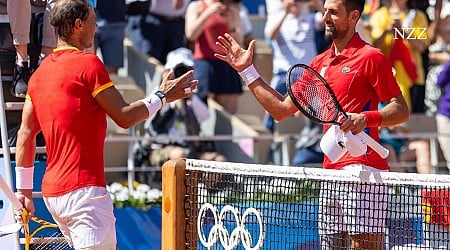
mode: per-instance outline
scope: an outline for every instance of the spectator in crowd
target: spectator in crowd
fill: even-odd
[[[289,68],[293,65],[298,63],[309,64],[312,58],[317,55],[318,51],[316,44],[315,35],[318,30],[323,31],[323,24],[321,20],[322,11],[315,12],[323,9],[321,0],[307,1],[281,0],[266,0],[266,6],[269,14],[264,30],[266,38],[270,40],[273,51],[273,74],[270,85],[284,96],[287,92],[286,87],[286,75]],[[263,123],[269,131],[274,132],[275,128],[275,123],[273,117],[266,112]],[[272,9],[279,9],[277,11]]]
[[[136,167],[146,164],[152,166],[162,166],[167,160],[171,160],[189,157],[204,160],[225,161],[226,158],[215,150],[214,142],[210,141],[191,140],[187,141],[182,137],[189,136],[197,136],[201,135],[200,123],[208,117],[208,109],[205,103],[194,93],[191,98],[178,101],[165,106],[161,109],[150,119],[145,122],[145,140],[137,145],[134,158]],[[173,68],[176,77],[185,73],[193,68],[194,64],[191,51],[186,48],[179,48],[168,53],[163,78]],[[158,139],[157,136],[168,136],[169,138]]]
[[[416,8],[414,0],[389,0],[386,4],[376,11],[370,19],[371,29],[371,34],[374,46],[379,47],[383,52],[389,56],[394,66],[394,71],[397,81],[401,88],[404,96],[408,103],[411,112],[416,113],[425,113],[425,63],[423,54],[425,53],[428,45],[428,36],[427,31],[429,24],[426,14],[421,10]],[[416,171],[419,173],[431,173],[429,141],[422,139],[403,140],[404,144],[403,147],[397,147],[398,162],[416,162]],[[391,131],[405,130],[404,128],[397,126],[393,126]],[[401,167],[398,171],[405,171]]]
[[[370,35],[371,29],[370,22],[370,18],[374,12],[375,11],[379,8],[379,4],[380,4],[379,0],[366,0],[365,7],[360,19],[357,24],[356,29],[356,30],[364,41],[370,44],[372,44],[372,39]]]
[[[237,6],[235,7],[239,9],[239,14],[241,21],[241,28],[243,36],[243,42],[244,46],[248,46],[250,41],[253,40],[253,28],[249,15],[247,7],[242,3],[242,0],[232,0],[233,4]]]
[[[431,159],[429,141],[424,139],[418,140],[409,140],[406,138],[398,138],[388,137],[391,135],[401,136],[409,134],[409,127],[405,124],[398,124],[400,125],[380,128],[380,135],[384,135],[388,138],[381,138],[380,141],[385,147],[389,149],[390,153],[388,157],[388,161],[391,165],[391,171],[396,172],[415,172],[421,174],[429,174],[432,172],[431,165]],[[415,168],[409,167],[408,163],[415,163]]]
[[[413,0],[389,0],[387,4],[376,10],[370,19],[371,33],[374,46],[381,49],[385,54],[389,56],[394,65],[395,75],[404,96],[407,101],[412,112],[417,113],[423,113],[425,109],[424,107],[425,91],[425,71],[421,53],[427,48],[427,29],[429,24],[425,13],[413,7]]]
[[[240,77],[234,69],[226,63],[214,57],[214,53],[219,52],[217,45],[215,43],[217,36],[229,33],[235,37],[243,45],[243,37],[239,12],[234,3],[230,0],[202,0],[200,1],[194,1],[189,4],[187,9],[185,31],[187,39],[194,43],[195,79],[199,80],[198,91],[199,97],[207,103],[208,96],[224,107],[224,110],[234,115],[237,111],[238,96],[242,93],[242,85]]]
[[[141,31],[143,37],[146,41],[148,48],[147,54],[159,60],[162,64],[166,64],[166,58],[168,53],[173,50],[182,47],[186,45],[184,29],[185,29],[185,18],[184,18],[187,6],[190,0],[151,0],[149,12],[145,16],[142,21]]]
[[[429,68],[426,80],[426,89],[425,98],[426,114],[430,116],[435,116],[437,111],[437,107],[442,93],[441,88],[436,85],[437,79],[439,74],[442,70],[445,64],[450,58],[450,3],[446,2],[439,13],[440,13],[439,27],[434,31],[435,38],[435,42],[429,46]]]
[[[126,36],[131,40],[133,47],[137,49],[142,53],[146,54],[149,48],[148,43],[144,38],[143,39],[141,26],[142,20],[148,12],[150,5],[150,0],[126,0],[127,6],[127,21]]]
[[[391,167],[391,171],[396,172],[406,172],[406,169],[400,165],[401,160],[399,159],[401,154],[407,147],[407,139],[403,138],[393,138],[387,137],[394,134],[401,135],[407,132],[407,128],[402,125],[380,128],[380,135],[388,138],[381,138],[380,143],[389,150],[389,155],[387,159]]]
[[[436,117],[437,125],[437,129],[439,134],[438,139],[445,158],[447,163],[448,169],[450,173],[450,59],[445,65],[438,77],[437,86],[443,89],[443,94],[440,99]]]
[[[429,44],[431,44],[435,43],[441,28],[441,19],[439,18],[441,15],[442,10],[444,6],[444,4],[448,4],[448,0],[435,0],[434,9],[434,11],[432,15],[434,20],[431,23],[429,27],[429,34],[428,41],[429,39]],[[430,1],[422,1],[425,2],[432,2]],[[421,0],[416,0],[419,1]]]
[[[17,97],[24,98],[26,94],[28,81],[34,69],[37,65],[33,67],[30,63],[30,59],[28,51],[28,45],[30,42],[30,31],[31,9],[31,4],[29,0],[6,0],[7,12],[9,19],[13,41],[16,51],[16,62],[11,89],[11,94]],[[50,23],[49,18],[50,12],[56,0],[48,0],[46,1],[41,1],[40,5],[45,5],[44,10],[43,21],[42,40],[38,64],[42,61],[45,56],[52,52],[52,50],[56,45],[56,37],[54,29]]]
[[[97,0],[95,9],[96,15],[97,31],[94,38],[94,47],[95,51],[100,50],[103,61],[107,69],[110,74],[117,74],[119,69],[124,66],[124,44],[123,44],[125,33],[127,8],[125,0]]]

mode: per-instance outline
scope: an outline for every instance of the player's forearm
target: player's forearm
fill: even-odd
[[[409,119],[410,111],[402,95],[396,97],[391,99],[389,103],[382,109],[381,108],[380,112],[382,119],[381,126],[384,127],[391,126],[403,123],[407,121]]]
[[[262,78],[258,78],[256,81],[249,85],[249,88],[257,100],[263,107],[265,110],[273,116],[275,120],[280,121],[285,119],[289,117],[296,112],[296,108],[293,112],[289,107],[288,102],[289,101],[284,99],[282,95],[268,85]]]
[[[242,70],[238,72],[243,81],[248,87],[257,100],[263,107],[269,113],[278,121],[282,120],[290,116],[296,112],[289,108],[295,105],[288,99],[284,98],[281,94],[272,88],[262,79],[253,64],[249,64],[251,65]]]
[[[122,107],[116,112],[110,112],[109,115],[114,121],[116,124],[122,128],[127,129],[142,121],[151,117],[159,110],[164,106],[166,102],[166,98],[161,98],[154,93],[144,98],[129,104],[124,103]]]
[[[36,153],[36,143],[35,136],[34,136],[27,131],[22,128],[18,131],[18,139],[16,145],[16,153],[15,157],[16,161],[16,166],[26,167],[33,166],[34,164]]]

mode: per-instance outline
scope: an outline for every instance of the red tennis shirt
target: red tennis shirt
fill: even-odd
[[[348,113],[360,113],[364,111],[377,110],[379,102],[388,102],[391,98],[401,95],[401,91],[396,81],[392,72],[392,66],[387,57],[379,50],[363,41],[357,32],[340,55],[335,55],[335,48],[333,43],[330,49],[314,58],[310,65],[324,77],[332,88],[344,110]],[[324,168],[331,169],[339,169],[351,164],[364,164],[382,170],[389,170],[388,162],[382,158],[374,151],[369,146],[366,154],[358,157],[354,157],[347,153],[337,162],[333,164],[326,156],[324,160]],[[378,141],[379,137],[377,128],[366,128],[365,132]],[[326,125],[324,128],[325,131],[330,127]]]
[[[106,113],[94,98],[101,90],[114,86],[103,64],[95,54],[81,51],[73,47],[67,47],[55,51],[47,57],[33,74],[29,82],[28,95],[32,102],[33,108],[45,138],[48,157],[47,165],[42,184],[42,192],[45,197],[58,196],[83,187],[92,186],[106,186],[104,172],[104,161],[103,154],[106,131]]]

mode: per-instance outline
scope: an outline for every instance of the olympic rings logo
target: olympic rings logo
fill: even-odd
[[[215,244],[217,243],[218,237],[224,249],[229,250],[236,248],[241,240],[245,250],[254,250],[258,249],[262,246],[264,238],[264,234],[262,216],[260,212],[253,208],[247,208],[240,218],[239,210],[234,207],[226,204],[221,210],[219,214],[216,207],[209,203],[205,203],[200,207],[197,223],[197,228],[199,239],[203,246],[209,249]],[[259,236],[258,240],[254,246],[252,246],[252,237],[249,231],[246,227],[247,219],[252,215],[256,217],[259,228]],[[207,238],[206,238],[203,230],[203,220],[208,211],[209,210],[213,217],[214,223],[210,230]],[[231,213],[233,215],[236,222],[236,227],[229,234],[227,229],[224,224],[227,213]]]

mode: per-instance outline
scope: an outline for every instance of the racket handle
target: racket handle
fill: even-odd
[[[366,133],[364,131],[357,134],[361,139],[384,159],[388,157],[389,155],[389,150],[383,146],[378,142],[371,137]]]

